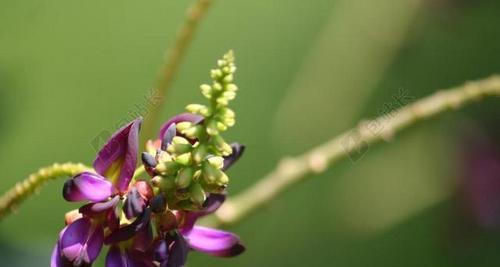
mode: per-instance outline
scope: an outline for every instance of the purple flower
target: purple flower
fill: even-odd
[[[137,119],[116,132],[98,153],[94,166],[96,173],[88,172],[81,173],[66,182],[63,189],[63,197],[68,201],[89,201],[90,203],[83,206],[79,209],[80,216],[75,216],[76,220],[72,221],[61,233],[53,254],[51,262],[51,267],[74,266],[90,266],[99,254],[104,242],[104,234],[107,227],[111,232],[119,228],[119,215],[118,204],[122,196],[128,193],[129,184],[136,169],[138,148],[138,134],[142,119]],[[139,201],[136,197],[137,189],[129,191],[135,196],[130,198],[132,202],[140,202],[129,204],[134,209],[129,212],[130,216],[139,214],[140,206],[144,207],[145,201]]]
[[[211,194],[207,199],[203,210],[194,212],[180,211],[177,214],[178,220],[182,222],[179,226],[178,231],[171,232],[166,238],[157,244],[156,251],[156,259],[162,264],[159,266],[177,267],[184,266],[187,258],[187,253],[192,250],[219,257],[231,257],[236,256],[244,252],[245,248],[241,243],[240,238],[236,235],[232,233],[215,229],[194,225],[199,218],[210,214],[214,212],[221,206],[225,199],[225,195],[219,194]]]
[[[93,165],[96,172],[83,172],[64,183],[63,196],[69,202],[87,201],[85,205],[66,214],[66,226],[60,233],[59,238],[51,256],[51,267],[91,266],[99,254],[104,245],[109,246],[106,262],[106,267],[177,267],[184,266],[189,251],[194,250],[218,257],[230,257],[238,255],[244,251],[238,236],[228,232],[194,225],[198,219],[214,212],[225,201],[225,195],[221,194],[208,193],[205,201],[200,201],[195,211],[180,206],[172,206],[168,199],[178,192],[155,190],[150,185],[155,186],[154,181],[137,181],[131,183],[137,164],[138,140],[141,119],[137,119],[117,131],[98,153]],[[176,123],[183,122],[201,123],[203,117],[191,114],[180,114],[165,123],[160,132],[160,141],[149,142],[150,149],[155,153],[143,153],[142,158],[146,171],[152,176],[157,175],[156,168],[160,156],[168,156],[164,150],[172,141],[175,136],[183,136],[177,130]],[[226,170],[240,157],[245,147],[236,143],[231,145],[233,153],[223,159],[222,169]],[[186,138],[194,144],[199,140]]]

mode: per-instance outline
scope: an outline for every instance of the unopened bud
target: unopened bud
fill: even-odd
[[[233,82],[234,78],[235,77],[231,74],[227,75],[224,77],[224,82],[229,83]]]
[[[221,169],[223,166],[224,162],[224,158],[223,157],[215,156],[211,156],[213,157],[209,157],[207,160],[209,164],[218,169]]]
[[[234,92],[238,90],[238,88],[235,84],[231,83],[230,83],[226,85],[226,89],[227,91],[231,91]]]
[[[215,69],[211,70],[211,78],[215,80],[218,79],[220,79],[221,78],[223,74],[221,70],[219,69]]]
[[[207,154],[206,148],[205,146],[200,144],[199,146],[194,149],[193,153],[193,157],[194,162],[199,163],[201,163],[206,156]]]
[[[187,188],[190,184],[194,174],[194,171],[190,168],[185,168],[181,170],[180,170],[177,177],[176,176],[175,182],[178,188]]]
[[[189,165],[191,162],[191,153],[185,153],[180,155],[175,158],[175,162],[182,165]]]
[[[224,124],[221,122],[217,122],[216,125],[218,131],[221,132],[226,131],[228,127]]]
[[[176,124],[177,129],[180,133],[181,132],[191,127],[194,124],[191,122],[180,122]]]
[[[212,87],[210,85],[204,84],[200,86],[200,89],[202,93],[205,97],[210,99],[212,95]]]
[[[191,199],[197,206],[201,208],[206,199],[206,195],[202,187],[199,183],[192,183],[192,184],[189,189],[190,191]]]
[[[160,213],[166,210],[166,200],[164,195],[162,194],[160,194],[156,196],[150,201],[150,205],[152,209],[152,212],[156,213]]]
[[[200,125],[196,125],[182,131],[183,134],[192,139],[195,139],[199,137],[203,131],[203,127]]]

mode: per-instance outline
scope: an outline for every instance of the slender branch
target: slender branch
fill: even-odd
[[[288,188],[307,178],[312,174],[321,173],[330,166],[356,153],[362,152],[367,146],[386,140],[390,140],[395,134],[419,121],[429,119],[446,111],[460,108],[470,103],[487,97],[500,96],[500,76],[493,76],[486,79],[466,83],[465,85],[438,92],[404,107],[391,113],[369,121],[362,121],[358,126],[323,144],[316,147],[300,156],[283,159],[276,168],[250,188],[230,199],[218,210],[214,216],[208,218],[204,223],[216,226],[233,224],[239,221],[269,202]]]
[[[201,20],[207,12],[213,1],[214,0],[195,0],[195,2],[191,4],[187,12],[185,23],[180,28],[174,42],[173,46],[166,52],[165,61],[161,69],[156,88],[157,90],[157,98],[158,102],[156,106],[152,109],[150,114],[145,119],[143,131],[145,138],[151,138],[153,135],[153,130],[158,119],[158,115],[165,101],[165,97],[172,83],[179,66],[183,59],[196,31]]]
[[[0,197],[0,220],[11,212],[24,200],[28,197],[37,192],[40,188],[42,186],[49,181],[63,177],[73,176],[83,171],[92,169],[82,164],[68,163],[60,164],[56,163],[51,166],[41,168],[23,181],[19,182],[12,188]]]

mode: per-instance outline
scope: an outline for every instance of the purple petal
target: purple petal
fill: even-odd
[[[112,244],[120,242],[131,239],[134,235],[140,231],[145,227],[149,226],[151,211],[148,207],[141,216],[137,218],[134,222],[115,231],[110,234],[105,240],[105,244]]]
[[[107,255],[106,257],[106,261],[105,266],[108,267],[129,267],[129,261],[126,254],[117,246],[112,246],[109,250]]]
[[[163,150],[167,150],[168,145],[172,142],[173,139],[176,135],[177,134],[176,123],[172,123],[167,129],[164,134],[162,139],[161,148]]]
[[[126,191],[135,171],[137,162],[138,144],[138,137],[140,126],[142,122],[142,118],[138,118],[132,122],[117,131],[104,146],[99,152],[94,162],[93,166],[98,173],[108,178],[115,186],[122,193]]]
[[[191,122],[195,124],[196,124],[200,123],[203,119],[203,117],[199,115],[188,113],[183,113],[178,115],[177,115],[172,118],[163,125],[160,130],[158,138],[161,140],[164,140],[165,135],[172,124],[182,122]]]
[[[132,248],[135,250],[142,252],[147,252],[150,248],[153,242],[153,237],[154,239],[153,232],[150,221],[149,223],[148,221],[147,225],[138,232],[136,234],[133,241]]]
[[[123,209],[127,219],[130,219],[138,216],[143,213],[146,203],[138,191],[136,187],[135,187],[131,189],[127,195],[127,199],[125,200]]]
[[[185,212],[185,219],[183,224],[180,230],[182,234],[183,233],[189,232],[193,227],[196,222],[199,218],[210,214],[214,212],[222,205],[226,198],[225,194],[210,194],[207,198],[203,205],[204,209],[200,211],[190,212]]]
[[[238,143],[233,143],[232,145],[231,143],[232,150],[232,154],[226,157],[224,157],[224,161],[222,170],[224,171],[226,170],[234,164],[242,155],[245,149],[245,146]]]
[[[82,218],[77,220],[68,226],[62,235],[59,241],[60,252],[62,257],[73,263],[76,266],[87,264],[91,264],[97,257],[103,245],[103,237],[104,235],[102,227],[93,225],[89,218]]]
[[[112,246],[108,252],[105,265],[107,267],[155,267],[152,256],[148,255],[149,254],[139,252],[122,249],[117,246]]]
[[[167,242],[169,250],[168,259],[160,264],[161,267],[181,267],[185,266],[187,259],[187,255],[189,251],[189,247],[187,242],[181,234],[176,233],[174,236],[167,236]]]
[[[167,240],[160,240],[159,242],[155,243],[154,253],[154,257],[155,261],[162,262],[166,262],[168,259],[168,253],[169,255],[168,249],[168,245],[166,241]]]
[[[109,201],[93,203],[90,203],[83,206],[79,209],[79,212],[87,216],[92,217],[98,216],[102,214],[103,212],[107,212],[112,209],[116,207],[119,202],[120,198],[119,196],[116,196],[109,200]]]
[[[105,200],[111,196],[114,192],[114,188],[112,184],[103,177],[97,174],[89,172],[84,172],[77,175],[65,183],[63,189],[63,197],[68,201],[74,202],[75,201],[86,201],[99,202]]]
[[[245,248],[240,243],[239,237],[231,233],[223,231],[199,226],[196,226],[185,236],[188,241],[190,247],[195,250],[215,256],[224,257],[231,257],[236,256],[244,252]]]

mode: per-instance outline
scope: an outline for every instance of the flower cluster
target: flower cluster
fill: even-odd
[[[225,172],[242,154],[244,147],[236,143],[228,145],[219,134],[235,124],[234,112],[227,107],[230,100],[234,99],[237,87],[232,83],[235,69],[233,56],[231,52],[218,61],[218,67],[211,72],[213,85],[201,85],[202,94],[209,100],[209,105],[187,105],[187,113],[178,115],[165,123],[160,131],[158,139],[147,143],[147,152],[142,153],[142,167],[137,168],[138,154],[138,138],[142,119],[138,118],[117,131],[100,150],[93,164],[94,171],[82,172],[66,182],[63,189],[63,197],[69,202],[88,202],[76,210],[69,212],[65,215],[66,227],[60,232],[58,242],[52,252],[51,267],[80,266],[91,266],[105,245],[110,246],[105,260],[107,267],[159,266],[164,267],[184,266],[189,250],[195,250],[215,256],[226,257],[239,255],[245,250],[238,237],[232,233],[195,225],[199,218],[214,212],[224,201],[229,179]],[[150,178],[141,177],[144,169]]]

